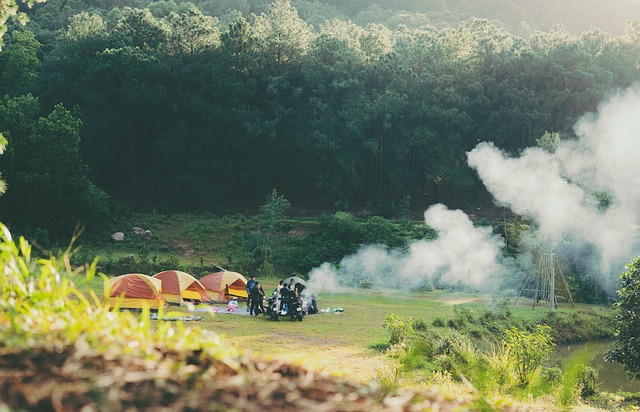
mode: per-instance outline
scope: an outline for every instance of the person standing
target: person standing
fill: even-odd
[[[265,293],[263,289],[262,284],[258,283],[257,283],[259,290],[258,304],[259,308],[264,315],[266,316],[266,312],[264,308],[264,305]]]
[[[260,311],[265,312],[262,303],[261,286],[259,282],[255,282],[255,283],[249,294],[249,300],[251,304],[249,312],[250,316],[258,316]]]
[[[295,295],[294,291],[290,290],[288,287],[284,286],[281,289],[280,301],[280,305],[279,310],[280,310],[280,314],[283,315],[287,313],[289,309],[289,304],[292,300],[296,298]],[[287,307],[287,310],[285,310],[285,307]]]
[[[251,302],[251,297],[250,295],[252,290],[256,283],[256,281],[255,276],[251,276],[250,280],[247,283],[246,289],[247,295],[247,306],[249,309]]]

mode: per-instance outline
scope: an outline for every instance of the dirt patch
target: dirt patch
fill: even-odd
[[[190,257],[195,255],[195,250],[192,244],[186,241],[182,240],[171,240],[170,243],[172,247],[173,248],[178,251],[181,255],[185,256]]]
[[[349,346],[345,346],[342,340],[334,338],[324,338],[297,336],[287,333],[277,335],[268,335],[236,337],[228,342],[239,348],[256,347],[265,347],[265,350],[256,350],[250,354],[272,360],[283,360],[312,370],[333,374],[331,375],[349,377],[363,383],[373,381],[381,371],[391,368],[393,362],[381,353],[376,354],[367,349]]]

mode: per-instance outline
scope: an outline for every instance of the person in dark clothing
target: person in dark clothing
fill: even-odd
[[[252,290],[256,283],[256,281],[255,276],[251,276],[250,280],[248,281],[246,286],[247,296],[247,307],[250,307],[251,303],[251,297],[250,295]]]
[[[266,316],[266,312],[264,306],[265,293],[261,284],[258,283],[259,292],[258,305],[261,312]]]
[[[295,293],[295,292],[287,287],[282,287],[280,291],[281,296],[280,297],[280,306],[279,311],[280,309],[281,314],[284,314],[283,309],[284,309],[284,305],[289,303],[294,299],[296,298]]]
[[[256,315],[257,317],[260,313],[264,313],[264,309],[262,303],[261,286],[259,282],[256,282],[252,289],[250,291],[249,295],[249,299],[251,304],[249,312],[250,316]]]

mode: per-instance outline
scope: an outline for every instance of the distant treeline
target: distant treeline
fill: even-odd
[[[110,199],[131,207],[149,210],[229,212],[238,208],[255,209],[274,187],[296,207],[320,209],[364,208],[389,212],[409,202],[420,209],[439,201],[454,207],[475,207],[489,201],[477,176],[466,164],[466,152],[482,141],[491,141],[512,154],[534,144],[548,130],[570,138],[575,122],[614,90],[627,87],[640,79],[640,21],[630,22],[619,36],[594,28],[574,36],[562,27],[521,37],[498,22],[474,18],[457,11],[451,19],[456,25],[442,23],[449,4],[453,10],[480,10],[474,4],[499,2],[442,1],[436,2],[405,1],[393,3],[409,11],[404,15],[395,9],[397,24],[371,17],[386,24],[359,25],[350,19],[391,5],[364,7],[364,2],[298,2],[198,1],[50,0],[30,11],[31,21],[24,27],[10,27],[0,61],[0,131],[9,141],[8,152],[0,157],[0,169],[10,189],[0,200],[0,211],[4,222],[59,233],[71,230],[77,221],[88,223],[104,222]],[[426,3],[443,5],[422,21],[418,20]],[[524,2],[512,2],[504,10],[525,9]],[[615,3],[633,13],[638,3]],[[591,0],[595,11],[604,7]]]

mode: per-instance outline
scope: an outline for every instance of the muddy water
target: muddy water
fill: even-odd
[[[578,344],[568,345],[557,347],[551,362],[564,370],[568,364],[574,361],[588,364],[596,370],[598,374],[599,389],[604,391],[613,392],[619,391],[634,392],[640,392],[640,381],[635,381],[631,380],[624,370],[621,364],[609,362],[605,362],[603,358],[607,350],[612,347],[606,342],[588,342]]]

